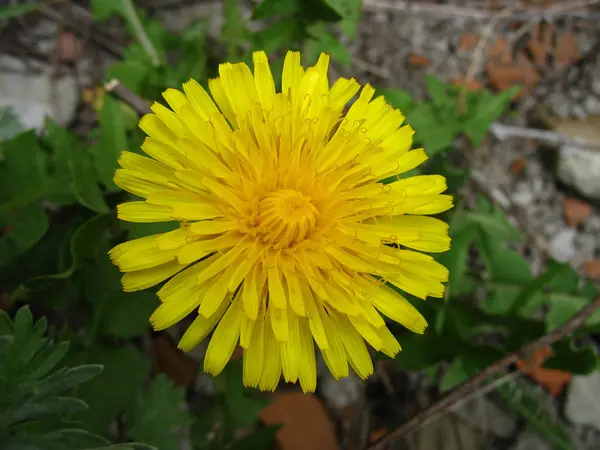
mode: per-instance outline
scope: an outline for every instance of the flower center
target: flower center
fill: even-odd
[[[293,189],[280,189],[263,196],[258,203],[258,209],[255,219],[255,227],[264,242],[278,248],[290,247],[302,242],[315,227],[319,216],[319,211],[311,202],[310,198]]]

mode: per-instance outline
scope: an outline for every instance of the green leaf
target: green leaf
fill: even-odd
[[[108,69],[106,75],[106,80],[114,79],[118,79],[120,83],[127,87],[135,93],[141,95],[142,91],[142,87],[149,73],[152,69],[152,65],[139,61],[126,60],[111,64]]]
[[[224,394],[228,420],[228,427],[233,430],[244,428],[254,423],[257,419],[262,409],[267,406],[268,401],[265,397],[261,396],[252,390],[244,388],[242,380],[242,361],[239,359],[229,363],[226,367],[222,375],[217,381],[217,383],[222,383],[222,392]]]
[[[383,95],[388,103],[395,108],[399,109],[403,114],[406,114],[415,107],[416,103],[414,98],[411,94],[406,91],[401,89],[385,88],[378,88],[376,94]]]
[[[322,0],[328,5],[338,14],[340,15],[342,19],[340,23],[340,27],[346,36],[351,39],[355,37],[357,24],[360,17],[360,8],[361,4],[360,0]]]
[[[11,139],[19,133],[25,130],[19,119],[12,106],[5,106],[0,108],[0,142]]]
[[[16,4],[5,6],[0,7],[0,20],[6,20],[24,15],[24,14],[35,11],[45,6],[48,2],[35,2],[37,3],[21,4]]]
[[[102,193],[98,184],[97,175],[91,163],[91,154],[78,143],[76,138],[65,129],[50,120],[46,120],[46,125],[48,130],[46,142],[54,149],[54,157],[55,169],[64,174],[67,173],[71,180],[70,187],[80,204],[98,213],[106,213],[110,210],[104,201]]]
[[[193,419],[192,415],[180,408],[185,399],[185,390],[177,387],[167,377],[161,374],[153,380],[147,393],[140,393],[135,404],[128,410],[125,424],[126,436],[132,439],[149,443],[162,450],[179,450],[181,437],[178,432],[179,428],[188,425]]]
[[[451,224],[450,229],[450,235],[452,240],[452,244],[449,251],[439,255],[437,261],[444,264],[449,271],[449,281],[447,287],[447,296],[449,297],[460,293],[460,288],[463,284],[463,280],[467,267],[467,261],[468,253],[472,243],[475,239],[478,231],[474,225],[464,227],[455,232]],[[461,214],[462,212],[456,213]]]
[[[490,275],[491,280],[495,282],[525,285],[531,282],[533,278],[528,262],[524,258],[519,252],[506,248],[495,236],[480,231],[477,241],[478,247],[484,260]]]
[[[545,317],[547,331],[553,331],[573,317],[578,312],[591,303],[591,299],[575,294],[554,293],[547,295],[547,302],[551,308]],[[589,327],[600,325],[600,309],[592,314],[585,324]]]
[[[489,128],[493,122],[501,116],[513,97],[521,88],[515,86],[497,95],[493,95],[487,92],[478,93],[476,106],[468,112],[469,116],[465,123],[465,131],[467,135],[471,140],[474,146],[479,146],[486,135]]]
[[[307,32],[312,39],[308,39],[305,44],[308,61],[316,62],[321,52],[329,54],[333,60],[341,64],[346,67],[349,67],[351,63],[351,58],[346,47],[333,35],[328,31],[325,23],[318,22],[306,28]]]
[[[252,13],[252,18],[255,20],[263,20],[279,15],[292,14],[298,12],[301,6],[301,0],[263,0],[255,7]]]
[[[435,104],[442,104],[448,96],[447,90],[447,86],[441,82],[439,78],[429,72],[426,77],[426,83],[427,91],[429,96]]]
[[[223,440],[224,423],[226,419],[222,399],[220,396],[211,400],[207,400],[200,410],[196,414],[195,421],[192,425],[190,431],[190,438],[195,450],[218,450],[224,447]]]
[[[556,343],[552,345],[553,355],[545,361],[543,366],[548,369],[552,369],[561,370],[573,374],[586,375],[598,369],[599,365],[597,356],[593,345],[588,344],[579,348],[576,346],[573,339],[569,338]]]
[[[34,398],[41,398],[55,395],[86,382],[92,379],[98,375],[103,371],[103,366],[99,364],[87,364],[69,368],[63,368],[42,380],[41,380],[35,393]]]
[[[125,411],[137,398],[142,388],[150,366],[148,358],[136,349],[131,347],[114,348],[103,346],[97,346],[90,350],[88,360],[94,363],[104,365],[104,370],[100,375],[90,382],[82,386],[79,391],[81,397],[88,405],[90,410],[83,418],[83,427],[89,431],[100,433],[104,433],[113,419],[121,412]]]
[[[475,209],[470,211],[461,211],[461,214],[455,220],[454,226],[457,229],[470,223],[477,224],[482,232],[494,237],[497,241],[520,242],[524,239],[523,233],[512,225],[504,213],[498,208],[491,205],[492,204],[480,195],[477,200],[477,205]]]
[[[117,162],[121,152],[128,149],[125,125],[123,115],[118,101],[110,96],[105,96],[102,109],[99,116],[99,143],[91,147],[100,181],[110,190],[118,190],[119,188],[114,184],[113,179],[114,174],[118,166]]]
[[[87,405],[82,400],[69,397],[48,397],[38,401],[26,401],[19,408],[12,412],[11,419],[13,423],[18,423],[22,421],[31,420],[47,419],[46,416],[75,414],[79,414],[88,410]]]
[[[103,21],[112,15],[116,14],[119,15],[124,15],[122,0],[91,0],[91,9],[93,17],[96,21]]]
[[[462,358],[458,357],[453,360],[450,366],[445,373],[440,383],[440,392],[444,392],[454,388],[468,379],[469,375],[465,369],[464,364]]]
[[[422,143],[426,151],[430,157],[443,150],[448,148],[452,145],[459,130],[459,126],[457,121],[447,121],[443,123],[439,119],[437,111],[432,103],[421,103],[407,113],[407,121],[415,130],[415,139]]]
[[[496,391],[508,409],[523,417],[528,425],[531,426],[557,450],[575,450],[576,447],[569,437],[569,432],[566,427],[552,417],[548,411],[548,408],[541,404],[537,397],[533,388],[529,384],[508,382],[497,386]]]
[[[156,294],[150,291],[134,292],[123,292],[120,280],[121,274],[116,266],[109,259],[107,255],[98,260],[85,271],[83,275],[87,300],[92,304],[92,325],[88,327],[87,331],[91,340],[96,339],[95,332],[99,331],[119,338],[128,339],[145,334],[150,328],[149,318],[152,312],[159,304]]]
[[[72,235],[69,241],[68,248],[68,259],[63,267],[59,272],[37,276],[27,281],[27,283],[19,288],[17,293],[13,293],[13,295],[24,295],[33,290],[41,289],[58,280],[62,280],[70,278],[80,266],[85,259],[94,257],[110,235],[107,228],[114,223],[115,217],[111,214],[93,216],[78,227]]]
[[[395,359],[396,364],[403,369],[412,370],[422,370],[440,362],[447,356],[448,349],[440,339],[433,328],[426,330],[424,334],[408,333],[401,336],[397,336],[398,340],[402,347],[402,351]]]
[[[41,205],[32,203],[0,217],[0,267],[5,266],[34,246],[45,234],[49,225],[48,218]]]
[[[52,190],[51,181],[48,176],[47,156],[40,148],[34,131],[29,131],[16,135],[12,140],[1,142],[0,147],[0,155],[4,156],[0,161],[0,215],[19,206],[25,205],[37,200],[40,200]]]
[[[224,20],[221,32],[221,38],[227,45],[227,52],[228,60],[232,62],[238,61],[241,57],[240,48],[246,39],[247,32],[241,10],[239,0],[225,0],[223,6],[223,12]]]
[[[252,37],[253,47],[256,50],[264,50],[267,55],[283,48],[292,48],[296,42],[300,39],[303,30],[301,24],[293,18],[283,18],[271,24],[265,29],[254,33]],[[272,66],[272,70],[274,78],[281,76],[281,71],[277,71]]]

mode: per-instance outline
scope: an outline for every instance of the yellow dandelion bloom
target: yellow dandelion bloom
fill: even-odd
[[[114,180],[125,190],[144,199],[118,205],[118,218],[132,222],[180,222],[176,230],[121,243],[109,255],[124,274],[122,282],[125,291],[141,290],[168,280],[157,293],[162,303],[149,319],[156,330],[168,328],[195,311],[195,318],[179,342],[179,348],[188,351],[213,332],[204,360],[204,370],[214,375],[222,371],[238,344],[243,348],[243,384],[274,391],[282,375],[287,382],[299,382],[305,392],[316,390],[315,342],[334,378],[348,376],[349,365],[363,379],[374,372],[367,344],[393,358],[402,348],[384,323],[383,315],[417,333],[425,332],[426,319],[389,284],[419,298],[442,297],[449,271],[424,252],[444,252],[450,247],[447,224],[429,216],[452,208],[452,198],[441,193],[446,190],[445,178],[437,175],[398,177],[428,159],[423,149],[411,150],[413,130],[403,123],[403,114],[375,95],[370,84],[362,87],[353,79],[338,79],[331,87],[327,76],[329,57],[322,53],[316,65],[303,69],[298,52],[288,52],[284,62],[281,93],[277,92],[265,52],[253,54],[254,73],[245,63],[219,65],[219,78],[209,80],[210,95],[193,79],[183,85],[183,92],[170,88],[163,93],[169,108],[156,102],[139,125],[148,136],[141,148],[149,157],[123,151]],[[360,93],[344,115],[344,108],[360,89]],[[383,185],[392,176],[398,181]]]

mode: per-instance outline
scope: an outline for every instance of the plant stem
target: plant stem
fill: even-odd
[[[152,61],[153,66],[159,66],[161,63],[161,59],[158,53],[154,47],[140,20],[132,0],[122,0],[123,12],[126,18],[132,27],[137,40],[142,46]]]

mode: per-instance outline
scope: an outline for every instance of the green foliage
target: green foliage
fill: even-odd
[[[24,307],[17,312],[13,321],[4,311],[0,311],[0,448],[63,449],[103,448],[108,442],[104,438],[84,431],[73,428],[72,418],[79,416],[88,409],[88,405],[79,398],[66,396],[73,388],[94,378],[102,371],[102,366],[96,364],[82,365],[70,368],[64,367],[54,370],[68,351],[68,342],[57,343],[44,336],[47,328],[47,322],[44,318],[34,322],[30,308]]]
[[[573,450],[577,447],[570,437],[569,430],[560,422],[552,418],[545,408],[529,383],[509,382],[501,383],[495,390],[506,407],[526,420],[528,424],[532,427],[557,450]]]
[[[428,101],[417,102],[408,92],[398,89],[383,88],[378,90],[392,105],[398,108],[406,115],[407,121],[415,130],[415,137],[418,143],[422,144],[430,156],[434,155],[451,147],[456,137],[462,134],[468,136],[474,146],[479,146],[487,133],[488,128],[505,110],[517,90],[509,89],[499,94],[495,95],[487,91],[464,91],[461,87],[443,83],[433,75],[428,75],[427,82]]]
[[[177,433],[178,429],[191,423],[193,418],[187,411],[181,410],[184,402],[184,393],[183,389],[175,387],[172,382],[163,375],[159,375],[152,382],[147,392],[139,394],[137,400],[127,413],[125,425],[126,435],[135,440],[149,443],[162,450],[178,450],[180,446],[180,437]]]
[[[121,151],[139,152],[144,135],[137,127],[137,112],[111,95],[104,94],[95,105],[98,125],[86,136],[78,136],[48,119],[42,133],[24,129],[11,108],[0,108],[0,285],[8,295],[7,313],[0,312],[0,447],[4,449],[109,449],[132,450],[180,448],[181,430],[189,429],[194,449],[271,450],[278,427],[257,426],[259,413],[268,403],[266,396],[242,386],[242,360],[233,361],[215,381],[215,396],[202,400],[199,408],[187,400],[186,392],[162,375],[155,376],[156,356],[149,348],[150,335],[149,316],[159,303],[154,289],[133,293],[122,292],[119,272],[106,256],[109,249],[120,242],[174,229],[178,223],[137,224],[117,222],[113,207],[129,197],[112,181]],[[473,209],[459,203],[443,218],[450,223],[451,251],[435,257],[451,270],[445,300],[426,302],[406,296],[426,316],[430,327],[423,336],[392,327],[404,350],[395,360],[401,368],[442,374],[439,391],[449,391],[497,359],[563,324],[599,293],[591,283],[581,283],[576,273],[564,264],[552,263],[537,277],[515,247],[525,239],[500,210],[481,197]],[[122,24],[129,36],[122,59],[111,64],[102,76],[105,81],[115,78],[144,100],[162,102],[161,92],[193,78],[205,86],[223,60],[251,62],[251,51],[262,49],[269,55],[277,85],[287,49],[302,50],[305,65],[314,63],[323,51],[331,55],[333,63],[348,68],[353,64],[343,40],[354,38],[360,13],[360,0],[263,0],[254,7],[251,18],[246,18],[238,0],[226,0],[223,5],[224,22],[218,39],[207,36],[209,18],[194,20],[177,34],[167,31],[153,15],[137,7],[132,0],[92,0],[89,4],[95,21]],[[438,173],[447,176],[449,193],[456,194],[469,178],[469,170],[453,166],[452,148],[457,136],[466,136],[475,147],[481,144],[491,123],[507,109],[515,90],[498,93],[466,91],[429,75],[426,81],[428,99],[418,100],[402,89],[378,88],[392,105],[401,109],[416,131],[416,141],[428,151],[431,160],[409,174]],[[577,335],[558,342],[545,366],[582,374],[598,369],[598,358],[590,346],[581,345],[579,337],[600,329],[600,315],[594,315]],[[39,2],[2,9],[0,20],[38,9]],[[522,404],[513,407],[546,434],[547,423]],[[28,302],[38,316],[48,316],[49,330],[44,319],[34,323],[30,309],[15,310],[15,303]],[[68,336],[73,346],[45,337],[44,333],[61,340]],[[565,444],[557,433],[549,439]]]

